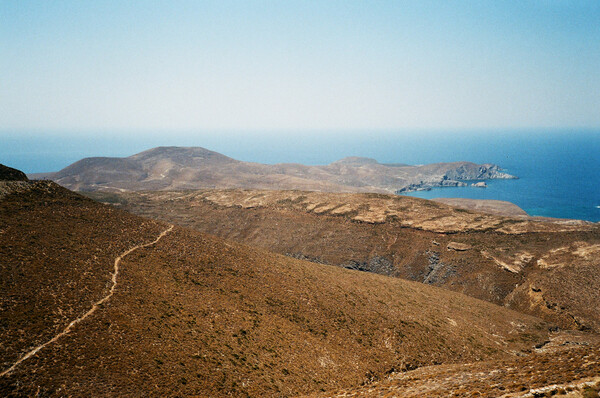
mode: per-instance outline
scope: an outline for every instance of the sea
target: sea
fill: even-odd
[[[520,178],[516,180],[488,180],[486,188],[464,187],[450,187],[410,193],[408,195],[429,199],[443,197],[504,200],[517,204],[530,215],[585,220],[600,223],[600,130],[589,129],[481,130],[363,130],[309,131],[152,131],[122,132],[106,131],[66,132],[54,131],[46,132],[0,131],[0,163],[32,173],[57,171],[82,158],[93,156],[127,156],[157,146],[201,146],[240,160],[273,164],[278,163],[327,164],[347,156],[361,156],[373,158],[382,163],[425,164],[438,162],[465,161],[497,164],[507,172]]]

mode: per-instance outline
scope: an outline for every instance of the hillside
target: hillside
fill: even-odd
[[[0,164],[0,181],[27,181],[28,179],[24,173],[19,170]]]
[[[419,166],[399,164],[386,165],[369,158],[350,157],[324,166],[309,166],[298,164],[281,164],[271,165],[239,161],[200,147],[158,147],[138,154],[123,158],[100,157],[83,159],[56,173],[45,173],[37,177],[51,179],[72,190],[87,191],[124,191],[213,188],[299,189],[334,192],[388,192],[427,189],[436,186],[455,186],[466,185],[461,180],[504,178],[516,178],[501,171],[498,166],[490,164],[480,165],[468,162],[441,163]]]
[[[488,199],[484,200],[460,198],[434,198],[433,201],[446,204],[451,206],[470,210],[481,213],[487,213],[509,217],[522,217],[524,218],[529,217],[527,213],[518,206],[510,202],[497,200],[490,200]]]
[[[186,396],[282,396],[356,387],[364,382],[382,379],[386,373],[430,365],[508,358],[525,354],[548,339],[549,323],[453,292],[417,283],[298,260],[216,238],[199,232],[145,219],[90,200],[50,182],[32,182],[25,185],[3,187],[5,194],[0,200],[0,307],[3,311],[0,326],[0,396]]]
[[[535,350],[533,354],[513,359],[488,361],[466,364],[430,366],[411,371],[392,373],[384,380],[356,388],[311,395],[315,397],[408,397],[470,397],[474,396],[499,397],[560,397],[579,398],[597,397],[600,393],[600,345],[597,338],[591,346],[572,335],[555,335],[545,346]]]
[[[540,220],[520,217],[513,218],[475,212],[435,202],[404,196],[372,194],[341,194],[295,191],[205,190],[176,192],[148,192],[117,194],[94,194],[98,200],[111,201],[134,213],[191,227],[198,230],[302,259],[403,278],[445,288],[541,317],[564,328],[600,331],[600,294],[596,286],[600,285],[600,225],[570,220]]]

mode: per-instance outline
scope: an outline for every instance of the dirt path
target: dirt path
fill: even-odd
[[[84,320],[95,312],[100,306],[111,298],[116,289],[120,263],[123,258],[136,250],[150,246],[156,243],[172,230],[174,226],[172,224],[171,226],[159,234],[157,238],[154,241],[140,245],[135,246],[127,250],[117,257],[114,262],[114,271],[112,275],[112,285],[108,294],[93,304],[93,306],[85,313],[80,317],[70,322],[68,326],[62,331],[46,342],[34,348],[18,360],[9,368],[0,373],[0,377],[4,376],[10,373],[22,362],[33,356],[43,348],[55,342],[64,335],[68,334],[73,327]]]

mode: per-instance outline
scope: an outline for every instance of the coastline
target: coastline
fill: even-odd
[[[414,183],[396,190],[394,194],[404,194],[412,192],[425,191],[430,191],[434,188],[457,187],[467,187],[469,182],[472,182],[471,186],[480,187],[487,187],[487,184],[479,185],[482,182],[495,179],[506,180],[515,180],[520,178],[516,176],[506,173],[498,165],[487,163],[482,165],[475,173],[471,171],[463,170],[458,170],[452,173],[447,173],[441,176],[432,178]]]

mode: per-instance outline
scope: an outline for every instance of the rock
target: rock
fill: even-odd
[[[487,188],[487,186],[486,182],[480,181],[482,182],[472,183],[471,185],[472,187]]]
[[[418,191],[429,191],[433,188],[440,187],[464,187],[468,185],[461,181],[447,179],[443,179],[440,181],[423,181],[416,183],[411,184],[404,187],[395,191],[396,194]]]
[[[453,276],[456,272],[453,266],[448,265],[441,262],[439,257],[439,253],[435,252],[426,252],[429,254],[428,263],[429,261],[427,273],[424,277],[423,283],[428,284],[433,284],[442,283],[446,281],[448,277]]]
[[[0,164],[0,180],[5,181],[28,181],[27,176],[22,171]]]
[[[384,275],[391,276],[397,276],[397,270],[391,261],[383,257],[379,256],[375,256],[368,261],[364,261],[360,262],[358,261],[352,260],[345,264],[342,264],[342,267],[355,270],[366,272],[371,272]]]
[[[461,251],[465,251],[470,249],[473,247],[467,244],[456,242],[450,242],[449,244],[448,242],[447,249],[450,250]]]
[[[473,168],[472,165],[467,165],[448,171],[445,175],[448,179],[463,180],[472,180],[495,179],[517,179],[517,177],[501,171],[502,170],[498,165],[490,164],[483,164]]]
[[[451,180],[443,180],[439,185],[439,186],[446,187],[462,187],[467,186],[467,184],[461,181]]]

